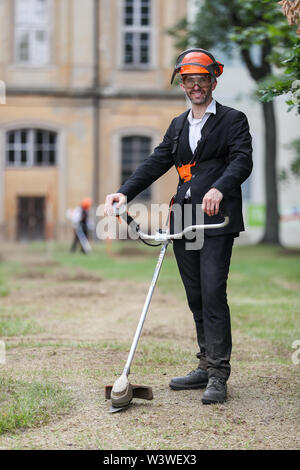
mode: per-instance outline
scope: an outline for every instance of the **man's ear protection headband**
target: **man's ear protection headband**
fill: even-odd
[[[171,80],[171,84],[172,84],[177,73],[181,73],[184,74],[186,69],[186,73],[192,73],[192,72],[189,72],[189,66],[193,67],[197,67],[205,69],[215,80],[218,77],[223,73],[223,69],[224,65],[217,61],[215,59],[212,54],[205,50],[198,48],[193,49],[189,49],[181,53],[178,57],[175,66],[173,74]],[[183,61],[187,54],[191,54],[191,62]],[[195,70],[193,73],[198,73]],[[200,61],[196,62],[196,60],[202,60]]]

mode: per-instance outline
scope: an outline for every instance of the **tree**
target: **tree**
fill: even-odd
[[[289,107],[287,111],[296,110],[297,114],[300,114],[300,42],[295,39],[295,43],[290,51],[287,51],[285,59],[274,54],[271,61],[275,63],[276,67],[283,70],[283,75],[273,75],[260,84],[258,91],[261,100],[266,102],[271,101],[277,96],[288,94],[289,96],[286,102]],[[289,25],[298,25],[297,33],[300,38],[300,0],[283,0],[277,3],[282,6],[283,14],[287,17]],[[292,177],[300,178],[300,139],[296,139],[291,144],[289,148],[295,150],[295,156],[288,169],[283,169],[280,174],[280,180],[287,182]]]
[[[300,41],[294,37],[294,44],[291,51],[290,50],[286,51],[287,57],[283,60],[282,56],[275,53],[273,53],[271,60],[279,69],[283,69],[285,75],[281,76],[273,75],[264,83],[263,82],[259,88],[259,92],[263,101],[271,101],[276,96],[288,93],[291,95],[286,103],[290,106],[288,110],[289,111],[294,108],[296,108],[297,113],[300,114]],[[300,0],[281,0],[278,4],[282,6],[282,12],[287,18],[289,25],[295,25],[299,27],[296,32],[300,38]],[[275,30],[275,35],[278,36],[280,32],[277,27]]]
[[[285,94],[290,94],[286,102],[289,106],[288,111],[295,109],[298,114],[300,114],[300,40],[298,40],[289,51],[286,51],[284,55],[280,57],[276,54],[272,54],[272,61],[278,69],[282,69],[284,74],[278,75],[272,75],[260,83],[258,89],[258,94],[261,100],[267,102],[272,101],[277,96]]]
[[[290,50],[295,43],[295,36],[294,29],[289,26],[286,18],[282,15],[280,6],[272,0],[206,0],[198,2],[198,10],[194,23],[189,23],[186,19],[182,20],[168,32],[176,38],[176,45],[180,48],[185,48],[191,45],[209,50],[216,47],[230,56],[233,50],[238,50],[245,65],[250,75],[257,84],[271,76],[272,70],[271,57],[282,55],[283,51]],[[264,236],[261,242],[279,244],[279,219],[276,159],[277,155],[276,130],[276,120],[273,101],[261,101],[264,120],[265,152],[266,223]],[[259,50],[259,64],[253,59],[253,45]]]

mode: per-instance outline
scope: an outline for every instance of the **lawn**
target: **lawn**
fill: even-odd
[[[154,394],[153,402],[136,402],[125,412],[115,415],[107,414],[109,404],[104,399],[104,386],[114,381],[122,371],[158,257],[159,249],[147,247],[138,242],[115,242],[110,245],[97,243],[89,256],[68,253],[68,245],[61,243],[3,246],[0,256],[0,339],[6,345],[6,364],[0,364],[0,449],[12,449],[291,449],[297,447],[297,382],[298,366],[292,362],[293,343],[300,338],[299,325],[300,295],[300,250],[291,250],[270,246],[235,246],[228,283],[228,298],[231,310],[233,338],[232,372],[229,382],[229,399],[226,404],[207,407],[200,405],[201,391],[172,392],[168,386],[170,377],[188,372],[198,364],[195,357],[196,345],[192,316],[189,312],[171,246],[163,265],[131,371],[132,383],[152,384]]]
[[[292,341],[300,337],[300,324],[299,320],[300,302],[300,250],[292,250],[263,245],[256,246],[234,246],[228,285],[228,298],[231,310],[233,329],[237,328],[243,333],[256,337],[270,340],[274,347],[279,347],[284,354],[280,359],[286,358],[291,352]],[[121,243],[115,242],[109,251],[104,243],[95,246],[93,256],[86,256],[79,254],[72,255],[67,252],[65,246],[55,246],[53,253],[54,259],[65,266],[80,267],[97,272],[106,279],[145,281],[150,284],[160,249],[147,247],[140,243]],[[162,292],[169,293],[177,296],[181,299],[185,299],[185,295],[178,272],[171,245],[160,274],[158,284]],[[38,244],[35,249],[44,249]]]

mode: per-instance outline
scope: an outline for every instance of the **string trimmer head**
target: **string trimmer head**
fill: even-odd
[[[139,385],[135,385],[130,383],[126,375],[122,374],[115,382],[113,386],[109,385],[105,387],[105,399],[111,399],[111,403],[112,405],[109,411],[112,413],[120,411],[127,409],[131,402],[133,398],[136,398],[148,400],[153,400],[153,395],[152,388],[147,386]]]

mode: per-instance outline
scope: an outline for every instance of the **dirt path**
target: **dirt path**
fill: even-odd
[[[232,375],[229,382],[229,401],[223,405],[205,406],[201,404],[201,391],[174,392],[168,388],[170,376],[184,374],[198,364],[193,354],[196,348],[192,318],[185,304],[174,297],[163,295],[157,290],[155,294],[132,369],[131,382],[153,385],[154,398],[152,402],[135,401],[125,413],[108,414],[109,403],[104,398],[104,386],[115,381],[122,369],[148,287],[146,283],[108,281],[88,272],[63,268],[45,257],[24,252],[20,253],[8,252],[5,259],[21,259],[26,271],[17,275],[10,295],[1,299],[2,307],[25,311],[35,323],[38,331],[30,335],[4,338],[8,346],[6,366],[1,366],[0,372],[17,378],[41,380],[45,379],[67,386],[73,394],[74,404],[70,412],[42,427],[24,430],[0,436],[0,449],[248,449],[293,449],[299,447],[297,440],[297,400],[296,367],[279,363],[274,359],[267,343],[233,332]]]

